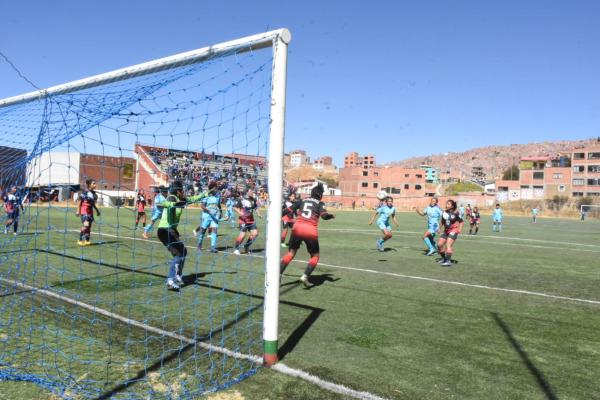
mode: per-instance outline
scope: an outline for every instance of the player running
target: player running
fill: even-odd
[[[451,266],[452,264],[453,244],[457,239],[463,228],[464,222],[460,216],[460,214],[457,210],[457,203],[453,200],[448,200],[446,203],[446,208],[442,215],[442,223],[444,231],[440,236],[438,243],[439,253],[442,257],[439,262],[443,266]]]
[[[502,231],[503,211],[501,208],[499,203],[497,203],[492,213],[492,222],[493,220],[492,231],[495,232],[500,232]]]
[[[282,274],[295,256],[303,241],[304,242],[310,255],[305,271],[300,280],[306,288],[310,286],[309,278],[319,262],[320,251],[318,237],[318,225],[320,217],[325,220],[333,219],[334,215],[327,212],[324,204],[321,200],[324,192],[323,184],[319,184],[311,190],[310,198],[295,202],[291,209],[292,212],[297,212],[297,219],[292,229],[292,233],[288,244],[289,248],[288,253],[281,259],[280,266],[280,274]]]
[[[205,197],[201,200],[202,217],[201,224],[194,229],[193,232],[194,236],[198,236],[197,249],[202,251],[202,244],[206,233],[210,229],[210,236],[211,240],[210,253],[218,253],[216,248],[217,242],[217,235],[220,217],[220,205],[221,199],[218,193],[217,182],[210,182],[208,186],[208,190]]]
[[[137,212],[136,213],[135,225],[134,229],[137,229],[139,221],[141,220],[144,229],[146,225],[146,217],[145,208],[147,204],[143,189],[140,189],[136,197],[136,204],[135,202]]]
[[[471,212],[469,216],[469,225],[470,223],[469,234],[473,234],[478,235],[477,234],[479,229],[480,221],[480,214],[479,210],[477,206],[475,206]],[[474,233],[473,233],[473,229],[474,229]]]
[[[288,196],[283,205],[282,214],[282,222],[281,245],[283,247],[287,247],[285,241],[287,237],[288,231],[291,231],[295,222],[296,217],[296,213],[291,210],[291,208],[295,202],[300,200],[300,197],[298,193],[293,193]]]
[[[7,219],[5,223],[4,233],[8,234],[9,227],[12,225],[13,229],[13,235],[17,236],[18,232],[18,224],[20,216],[20,212],[23,211],[22,201],[18,193],[18,190],[16,186],[12,186],[8,194],[4,196],[4,209],[6,213]]]
[[[156,221],[161,219],[163,210],[160,206],[159,208],[158,205],[167,199],[165,195],[168,193],[168,188],[161,186],[157,189],[158,191],[154,198],[153,205],[153,210],[150,224],[145,227],[144,230],[143,237],[148,240],[149,236],[150,231],[151,232]]]
[[[391,219],[398,228],[399,224],[396,219],[396,209],[393,205],[393,197],[388,197],[383,200],[381,205],[376,209],[369,222],[371,226],[377,216],[377,224],[383,235],[383,237],[377,240],[376,243],[377,250],[381,252],[385,252],[384,244],[386,241],[392,238],[392,230],[390,220]]]
[[[76,215],[81,217],[82,226],[80,230],[80,240],[76,243],[80,246],[90,246],[90,238],[92,225],[94,221],[94,217],[93,212],[96,211],[97,216],[100,216],[100,212],[96,205],[98,197],[95,191],[97,185],[96,181],[92,179],[88,179],[86,182],[86,189],[79,197],[79,206]]]
[[[435,237],[439,230],[440,225],[440,221],[443,212],[438,204],[438,200],[435,196],[431,198],[430,205],[421,211],[416,208],[414,208],[417,213],[422,216],[427,216],[428,220],[428,229],[424,234],[422,238],[428,249],[426,255],[430,256],[438,252],[437,245],[435,239]]]
[[[235,241],[235,247],[234,254],[240,255],[240,248],[247,233],[250,233],[246,242],[243,246],[244,253],[248,253],[250,247],[254,242],[258,236],[258,230],[254,216],[254,212],[260,218],[262,218],[258,211],[258,205],[253,190],[249,189],[245,197],[241,198],[236,205],[234,209],[239,216],[239,226],[240,232]]]
[[[205,197],[205,193],[194,196],[186,197],[183,190],[183,184],[179,181],[174,181],[169,188],[169,194],[165,200],[157,205],[163,209],[162,216],[158,226],[157,233],[158,238],[174,257],[169,262],[169,271],[166,285],[169,290],[179,290],[183,284],[182,273],[187,253],[184,243],[181,241],[179,233],[177,229],[184,207],[188,204],[196,202]]]

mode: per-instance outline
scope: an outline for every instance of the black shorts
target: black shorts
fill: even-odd
[[[173,228],[159,228],[157,231],[157,235],[159,239],[168,249],[174,256],[185,256],[187,252],[183,243],[180,238],[179,234],[177,230]]]
[[[85,226],[86,222],[90,225],[94,220],[93,214],[91,215],[81,215],[81,221]]]
[[[282,225],[283,227],[283,229],[289,228],[292,229],[294,225],[294,222],[289,222],[283,221]]]
[[[292,232],[288,245],[289,249],[294,250],[298,250],[303,241],[306,245],[307,250],[311,255],[320,252],[320,250],[318,238],[303,238],[297,235]]]
[[[16,211],[7,212],[7,219],[14,221],[19,219],[19,214],[20,214],[18,210],[14,210]]]
[[[254,230],[258,229],[257,228],[256,223],[250,223],[248,224],[240,224],[239,228],[240,232],[246,232]]]
[[[440,235],[441,240],[442,239],[451,239],[455,241],[456,241],[458,237],[458,233],[456,232],[455,232],[445,233],[445,232]]]
[[[138,219],[139,218],[143,216],[147,216],[146,215],[145,211],[139,212],[138,210],[137,215]]]

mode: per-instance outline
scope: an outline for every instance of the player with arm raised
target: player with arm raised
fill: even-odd
[[[333,219],[334,215],[327,212],[323,202],[321,201],[324,191],[322,184],[319,184],[311,190],[311,194],[309,198],[295,202],[291,209],[293,212],[297,212],[297,218],[292,230],[288,253],[281,259],[280,268],[281,275],[295,256],[303,241],[304,242],[310,255],[310,257],[304,273],[300,279],[306,288],[310,286],[309,277],[317,266],[320,255],[320,251],[318,237],[318,225],[320,217],[325,220]]]
[[[438,200],[435,196],[430,200],[430,205],[421,211],[415,207],[414,209],[419,215],[423,216],[427,216],[428,220],[428,229],[424,234],[422,238],[426,245],[428,249],[427,256],[430,256],[434,254],[438,251],[435,239],[435,237],[439,230],[441,217],[443,212],[438,204]]]
[[[77,244],[81,246],[86,246],[90,245],[90,240],[92,224],[94,221],[94,209],[96,212],[97,216],[100,216],[100,212],[96,205],[98,197],[95,191],[97,185],[96,181],[92,179],[88,179],[86,182],[86,189],[79,197],[79,206],[76,215],[80,216],[82,224],[80,231],[80,238]]]
[[[452,264],[453,244],[457,239],[463,228],[464,222],[460,216],[460,213],[457,209],[457,203],[453,200],[448,200],[446,203],[446,208],[442,215],[443,232],[440,236],[438,243],[439,252],[442,258],[439,262],[442,266],[451,266]]]
[[[370,226],[377,217],[377,224],[383,235],[383,237],[377,240],[376,245],[378,250],[381,252],[385,251],[383,243],[392,238],[392,230],[390,220],[391,219],[397,227],[400,227],[396,219],[396,209],[393,204],[393,197],[388,197],[383,200],[381,205],[376,209],[369,222]]]
[[[183,283],[182,274],[187,253],[184,243],[181,241],[179,233],[177,229],[183,210],[187,204],[198,202],[207,195],[203,193],[201,195],[186,197],[184,193],[183,184],[179,181],[174,181],[169,188],[169,194],[165,200],[157,205],[163,209],[162,216],[157,231],[158,238],[173,256],[169,263],[169,271],[166,285],[169,290],[179,290]]]
[[[235,247],[234,254],[240,255],[240,248],[247,233],[249,233],[248,239],[243,246],[245,254],[248,252],[250,247],[254,242],[258,236],[258,230],[254,216],[254,212],[260,218],[262,218],[258,211],[258,206],[253,189],[249,189],[245,197],[241,198],[234,209],[239,216],[239,226],[240,232],[235,242]]]

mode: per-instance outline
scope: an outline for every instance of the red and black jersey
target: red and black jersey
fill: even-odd
[[[294,223],[297,215],[296,214],[297,210],[292,210],[292,206],[294,205],[294,202],[287,200],[286,200],[283,205],[282,210],[282,219],[284,223]]]
[[[327,211],[323,202],[311,198],[306,199],[295,202],[290,209],[298,215],[292,231],[294,234],[303,238],[318,238],[318,226],[320,218],[328,219],[332,216]]]
[[[237,201],[236,208],[243,210],[239,218],[239,223],[246,225],[255,224],[254,213],[257,207],[257,203],[255,198],[245,197]]]
[[[459,224],[463,222],[458,211],[450,212],[444,211],[442,215],[442,223],[444,227],[446,233],[458,232]]]
[[[9,193],[4,199],[4,206],[5,210],[7,213],[11,213],[17,211],[18,213],[21,202],[21,201],[19,196],[15,194]]]
[[[145,197],[142,195],[138,195],[136,201],[136,207],[138,212],[145,212],[145,208],[147,203]]]
[[[91,190],[87,190],[82,193],[80,197],[79,214],[82,215],[93,216],[93,213],[98,196],[96,195],[95,191]]]
[[[472,211],[470,215],[470,223],[473,224],[479,221],[480,221],[480,213],[478,212]]]

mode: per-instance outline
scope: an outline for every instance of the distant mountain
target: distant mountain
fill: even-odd
[[[439,154],[411,158],[391,163],[393,165],[398,165],[408,167],[418,167],[424,164],[439,168],[443,175],[465,179],[471,179],[473,168],[481,167],[487,179],[498,179],[502,177],[503,172],[511,166],[516,165],[521,157],[536,156],[555,156],[561,153],[568,153],[573,149],[600,143],[600,138],[596,139],[590,139],[522,144],[515,144],[500,146],[491,146],[472,149],[463,152]]]

